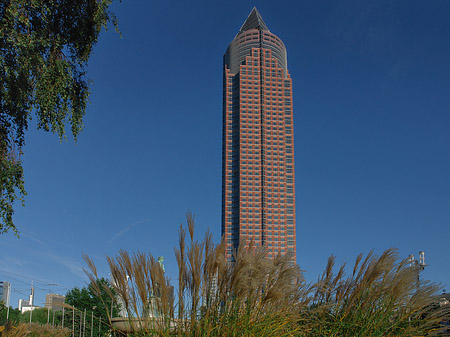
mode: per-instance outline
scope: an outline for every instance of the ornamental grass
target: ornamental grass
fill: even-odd
[[[157,260],[150,253],[136,252],[131,254],[121,249],[115,257],[107,257],[112,279],[112,284],[118,296],[111,295],[127,314],[126,324],[119,330],[112,323],[112,333],[118,336],[359,336],[426,336],[440,335],[443,330],[441,323],[449,320],[449,306],[440,307],[436,297],[439,287],[434,283],[419,281],[417,269],[409,266],[407,261],[399,259],[397,251],[391,248],[379,256],[371,252],[367,256],[359,255],[348,275],[344,264],[335,273],[335,258],[331,256],[322,275],[317,282],[310,284],[305,283],[302,272],[289,255],[278,255],[270,260],[264,247],[256,247],[253,243],[241,244],[239,249],[234,255],[235,262],[230,263],[225,260],[225,243],[214,244],[209,232],[201,242],[194,240],[194,217],[187,213],[187,231],[180,225],[178,247],[174,250],[178,268],[178,283],[173,287]],[[94,263],[88,256],[84,255],[88,268],[87,274],[95,288],[98,275]],[[110,317],[110,323],[118,320]]]
[[[40,337],[44,336],[49,337],[65,337],[72,336],[72,331],[67,328],[53,327],[48,325],[44,325],[37,323],[20,323],[16,325],[9,325],[1,332],[0,336],[5,337]]]

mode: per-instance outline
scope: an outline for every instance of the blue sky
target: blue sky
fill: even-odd
[[[353,263],[358,253],[397,247],[401,258],[425,250],[428,266],[422,276],[450,288],[450,5],[447,0],[421,1],[354,0],[282,1],[129,1],[114,4],[123,39],[111,29],[102,34],[89,64],[88,75],[94,82],[84,130],[76,143],[70,138],[60,144],[56,136],[36,130],[34,122],[28,131],[23,157],[28,195],[25,207],[17,207],[15,221],[21,233],[20,240],[11,233],[0,237],[0,278],[13,283],[12,305],[17,307],[17,299],[28,296],[31,279],[36,287],[36,304],[43,305],[46,292],[63,293],[74,286],[84,286],[88,280],[83,273],[82,250],[95,259],[101,275],[109,277],[104,255],[115,255],[119,249],[138,250],[165,256],[167,273],[175,282],[176,266],[173,250],[177,243],[179,226],[189,208],[196,216],[196,233],[199,238],[210,228],[216,243],[220,240],[221,186],[222,56],[252,8],[257,7],[270,30],[284,41],[288,52],[288,69],[293,79],[297,226],[297,260],[308,281],[316,280],[331,254],[337,255],[338,263]]]

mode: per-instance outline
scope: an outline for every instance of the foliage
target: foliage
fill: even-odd
[[[76,287],[68,291],[65,297],[65,303],[75,308],[79,311],[77,315],[86,310],[88,317],[95,316],[97,321],[101,317],[101,321],[105,323],[110,322],[111,308],[113,317],[117,316],[120,309],[114,298],[115,291],[108,280],[104,278],[100,278],[95,280],[94,280],[86,287],[80,289]],[[67,326],[72,325],[72,316],[70,315],[66,317]],[[107,325],[102,326],[102,331],[105,332],[109,329]]]
[[[13,323],[23,322],[24,323],[30,323],[30,313],[31,315],[31,319],[33,323],[42,324],[52,324],[54,312],[46,308],[35,308],[32,312],[28,311],[21,313],[19,309],[10,307],[8,320],[6,319],[7,313],[7,307],[2,310],[0,306],[0,325],[4,324],[8,321]],[[55,322],[61,324],[61,319],[62,313],[57,311],[55,313]]]
[[[8,317],[9,321],[13,321],[15,322],[19,321],[20,316],[21,314],[19,310],[17,308],[15,309],[11,307],[9,309],[9,313]],[[4,325],[7,321],[7,308],[0,300],[0,325]]]
[[[12,219],[15,199],[23,200],[25,194],[23,170],[20,158],[25,140],[25,134],[33,110],[36,116],[38,128],[58,134],[61,141],[65,137],[65,125],[70,124],[72,133],[75,139],[83,127],[82,119],[85,113],[89,95],[89,82],[86,76],[85,68],[102,29],[111,21],[117,29],[116,17],[108,10],[112,0],[0,0],[0,234],[12,230],[18,234]]]
[[[30,313],[31,315],[31,319],[33,323],[43,324],[47,324],[48,322],[49,312],[47,308],[36,308],[31,311],[27,311],[23,313],[19,316],[19,322],[27,323],[30,322]]]
[[[334,273],[335,258],[331,256],[323,274],[316,283],[306,284],[298,267],[291,262],[290,256],[279,255],[273,259],[267,259],[267,254],[263,247],[254,247],[252,243],[236,252],[234,264],[226,263],[224,244],[214,245],[208,232],[201,243],[193,240],[194,218],[188,213],[188,228],[190,240],[186,242],[184,229],[180,226],[179,237],[179,246],[175,251],[179,269],[177,306],[171,294],[172,289],[169,281],[153,256],[139,252],[132,254],[121,250],[115,258],[108,257],[109,268],[114,279],[114,288],[121,299],[128,314],[128,322],[125,326],[133,336],[344,336],[422,336],[440,335],[440,322],[448,320],[450,306],[440,308],[436,297],[439,287],[431,283],[418,281],[418,270],[408,266],[407,260],[400,260],[396,251],[391,248],[379,256],[369,253],[366,257],[358,256],[350,274],[346,277],[345,264]],[[89,276],[93,281],[98,277],[94,262],[87,256],[83,256],[90,270]]]

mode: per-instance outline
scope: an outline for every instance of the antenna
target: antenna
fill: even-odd
[[[31,293],[29,299],[30,305],[32,309],[34,303],[34,299],[35,289],[33,285],[33,279],[31,282]]]
[[[425,253],[424,251],[420,251],[419,254],[419,266],[424,267],[426,266],[425,261]]]
[[[419,288],[420,280],[420,272],[424,270],[427,265],[425,263],[425,252],[423,251],[419,251],[419,260],[414,259],[414,255],[410,254],[408,258],[409,266],[415,268],[417,273],[417,284]]]
[[[410,268],[411,267],[415,264],[414,255],[412,254],[410,254],[408,260]]]

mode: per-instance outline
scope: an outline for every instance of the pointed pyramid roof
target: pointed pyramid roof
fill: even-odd
[[[269,31],[260,14],[256,8],[255,6],[250,13],[247,19],[244,23],[240,29],[238,34],[251,29],[257,29]]]

